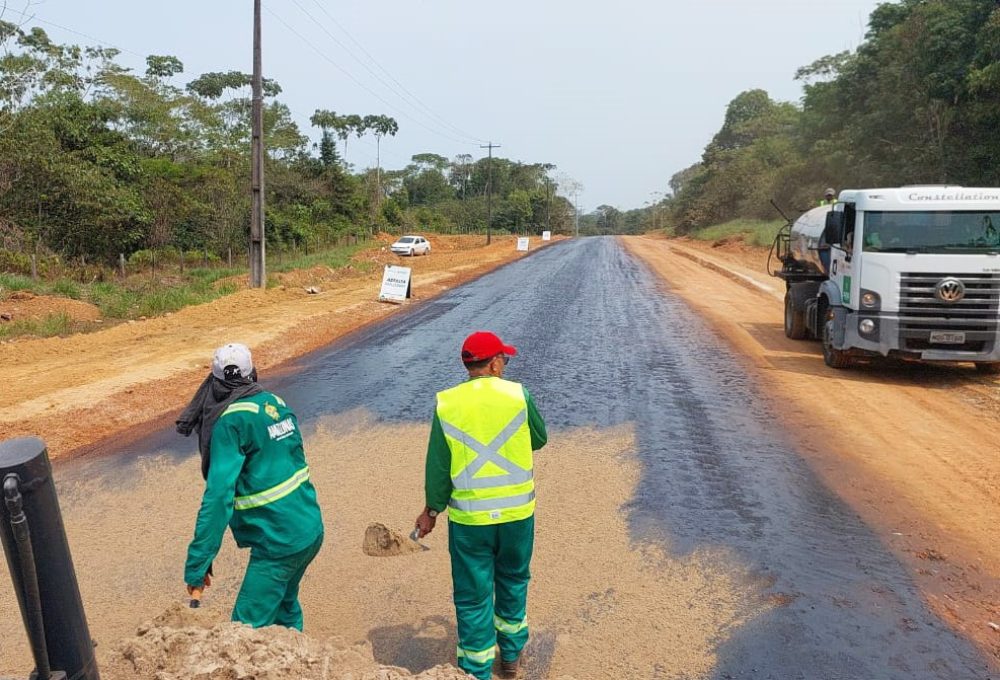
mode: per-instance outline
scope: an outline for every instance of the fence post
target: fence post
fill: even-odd
[[[180,271],[183,275],[185,268],[185,253],[182,248],[179,252],[179,263]]]
[[[126,276],[126,272],[125,257],[123,253],[120,253],[119,260],[119,266],[120,276],[124,279]]]
[[[37,258],[34,252],[31,256],[31,274],[33,282],[38,280],[37,265]]]
[[[155,249],[151,249],[151,275],[155,280],[156,264],[156,253]]]
[[[227,251],[227,255],[228,269],[232,269],[233,265],[232,248],[233,247],[229,246]]]

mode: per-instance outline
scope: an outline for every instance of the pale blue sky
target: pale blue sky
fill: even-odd
[[[594,2],[589,0],[511,0],[489,3],[473,0],[264,0],[265,76],[277,79],[284,89],[281,99],[290,106],[305,131],[313,109],[326,108],[345,113],[387,113],[400,121],[400,135],[383,142],[383,165],[401,168],[414,153],[429,151],[452,157],[460,153],[480,154],[478,139],[502,144],[496,154],[527,162],[550,162],[585,185],[580,208],[606,203],[625,209],[644,205],[654,191],[665,191],[670,175],[697,160],[707,142],[721,124],[726,104],[742,90],[761,87],[777,98],[798,101],[802,88],[792,79],[796,69],[822,56],[858,46],[876,0],[683,0]],[[207,70],[251,70],[251,0],[32,0],[31,11],[55,40],[85,44],[94,42],[51,25],[57,24],[126,50],[120,61],[141,70],[140,54],[175,54],[186,64],[184,82]],[[360,167],[375,164],[374,140],[351,141],[348,160]],[[6,0],[9,7],[20,11],[28,0]],[[366,50],[391,76],[369,61]]]

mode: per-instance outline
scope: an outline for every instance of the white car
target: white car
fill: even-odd
[[[410,256],[419,255],[430,255],[431,245],[424,237],[413,235],[408,235],[402,237],[390,246],[391,252],[400,255],[406,255]]]

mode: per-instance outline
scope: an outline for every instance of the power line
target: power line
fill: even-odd
[[[127,53],[140,58],[144,59],[148,56],[129,49],[123,48],[106,41],[101,40],[93,36],[41,18],[34,14],[8,7],[4,7],[0,14],[4,12],[9,11],[20,15],[28,20],[48,25],[61,30],[87,39],[103,46],[115,49],[123,53]]]
[[[491,140],[487,145],[481,145],[480,148],[486,148],[489,150],[488,173],[488,192],[487,205],[488,209],[487,232],[487,246],[491,243],[492,206],[492,150],[495,148],[500,148],[500,145],[494,145]]]
[[[144,60],[148,55],[124,47],[81,31],[44,19],[35,14],[9,7],[5,7],[2,11],[13,13],[25,18],[30,22],[36,22],[48,25],[65,32],[85,38],[93,43],[114,49],[121,53],[129,54]],[[389,149],[387,154],[402,163],[407,163],[410,159]],[[374,150],[375,145],[359,137],[355,142]],[[311,117],[300,111],[293,110],[289,107],[290,112],[306,121]],[[274,13],[269,8],[265,7],[269,12]],[[295,31],[286,25],[289,29]]]
[[[382,85],[398,97],[422,116],[427,116],[432,122],[436,117],[434,113],[427,114],[420,110],[419,106],[409,97],[383,78],[367,64],[356,55],[340,40],[319,21],[297,0],[291,0],[294,5],[311,21],[325,33],[333,42],[339,46],[355,61]],[[439,119],[440,123],[455,130],[458,134],[476,142],[481,141],[465,133],[451,125],[446,121]]]
[[[370,54],[360,42],[355,39],[352,35],[319,0],[312,0],[320,9],[370,61],[417,104],[422,108],[433,118],[461,135],[477,142],[482,142],[486,141],[466,132],[439,115],[409,90]],[[345,46],[344,50],[351,54]]]
[[[421,121],[414,118],[391,103],[366,85],[351,73],[317,47],[273,10],[265,4],[265,9],[287,29],[315,52],[322,58],[348,77],[351,81],[370,94],[389,108],[395,111],[401,116],[417,124],[433,134],[464,146],[472,146],[469,142],[457,138],[451,135],[430,127]]]

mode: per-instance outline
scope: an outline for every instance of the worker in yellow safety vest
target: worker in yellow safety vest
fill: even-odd
[[[527,390],[520,384],[502,379],[505,367],[517,351],[491,332],[475,332],[465,340],[461,355],[470,379],[453,388],[439,393],[429,441],[425,475],[426,506],[415,522],[420,538],[432,532],[438,515],[448,508],[451,565],[458,632],[457,659],[462,670],[481,680],[490,679],[499,645],[502,677],[517,678],[521,653],[528,639],[526,603],[534,536],[535,497],[533,452],[546,445],[547,435],[544,422]]]
[[[836,192],[834,188],[827,188],[824,194],[824,199],[820,201],[819,206],[831,206],[837,204],[838,200],[836,196]]]

